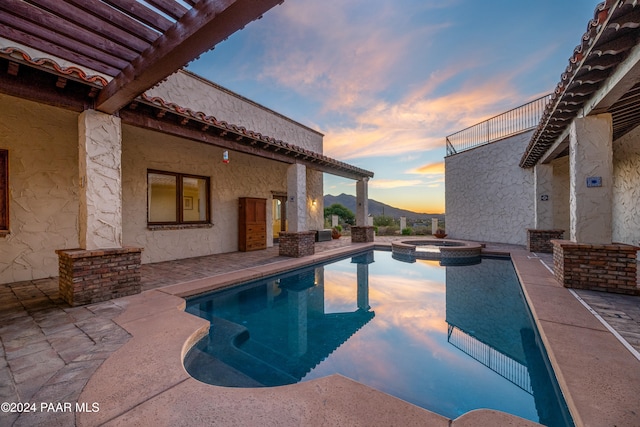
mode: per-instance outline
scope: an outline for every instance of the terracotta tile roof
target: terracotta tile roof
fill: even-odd
[[[74,66],[65,66],[58,64],[58,62],[50,58],[34,58],[28,53],[22,49],[15,47],[0,47],[0,56],[4,56],[13,60],[38,68],[45,69],[49,69],[59,75],[66,76],[73,79],[99,87],[107,86],[108,80],[102,76],[98,75],[89,75],[81,68]]]
[[[596,7],[593,18],[589,23],[579,45],[575,48],[568,65],[549,102],[527,148],[520,161],[520,167],[533,167],[553,144],[565,133],[570,124],[627,57],[633,49],[638,46],[640,37],[640,3],[636,0],[607,0]],[[637,99],[640,88],[636,86],[630,90],[611,107],[607,111],[612,113],[614,120],[614,140],[640,124],[640,107],[634,107],[631,114],[622,108],[622,103],[640,105]]]
[[[194,121],[204,124],[203,131],[207,131],[211,128],[215,128],[220,136],[246,142],[251,145],[259,144],[258,149],[267,152],[274,152],[310,165],[323,171],[352,178],[372,178],[375,173],[337,160],[293,144],[282,141],[245,128],[245,127],[218,120],[214,116],[169,102],[159,97],[152,97],[142,94],[137,100],[141,102],[176,114],[184,118],[182,124],[186,125],[188,121]]]

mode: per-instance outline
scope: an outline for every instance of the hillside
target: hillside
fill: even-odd
[[[445,215],[443,214],[418,213],[411,211],[393,207],[389,205],[370,199],[369,200],[368,210],[370,215],[376,216],[383,215],[390,216],[396,218],[404,216],[409,220],[418,221],[429,221],[433,218],[437,218],[441,221],[444,221]],[[326,208],[335,203],[341,204],[355,213],[356,211],[356,197],[352,195],[343,194],[337,196],[331,195],[324,195],[324,207]]]

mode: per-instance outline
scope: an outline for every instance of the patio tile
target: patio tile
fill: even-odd
[[[6,350],[6,360],[11,360],[47,350],[51,350],[51,346],[44,336],[43,334],[38,340],[31,340],[17,339],[5,343]]]
[[[0,397],[3,402],[17,402],[17,393],[11,372],[7,366],[0,368]]]
[[[21,382],[22,378],[33,375],[35,370],[42,368],[46,372],[52,371],[52,367],[59,367],[64,366],[64,362],[58,357],[56,352],[51,348],[39,352],[22,356],[14,359],[8,359],[7,362],[14,376],[16,383]]]
[[[66,383],[78,380],[88,380],[90,377],[101,364],[102,360],[83,360],[81,361],[74,361],[67,364],[50,378],[47,383],[47,387],[61,383]],[[42,391],[37,394],[41,397]],[[47,397],[55,398],[55,395]]]

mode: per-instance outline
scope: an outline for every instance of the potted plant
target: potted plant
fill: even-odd
[[[332,229],[332,231],[331,235],[333,239],[339,239],[341,236],[342,227],[339,225],[338,225]]]
[[[432,234],[437,238],[443,238],[447,236],[447,235],[443,229],[439,228],[438,228],[435,233]]]

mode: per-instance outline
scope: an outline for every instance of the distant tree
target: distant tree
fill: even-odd
[[[395,220],[390,216],[383,215],[379,215],[374,217],[373,224],[375,226],[382,227],[386,227],[391,226],[395,224]]]
[[[335,203],[324,209],[324,215],[325,219],[329,219],[333,215],[337,215],[340,219],[342,221],[347,224],[351,225],[355,225],[355,216],[353,212],[341,204]]]

